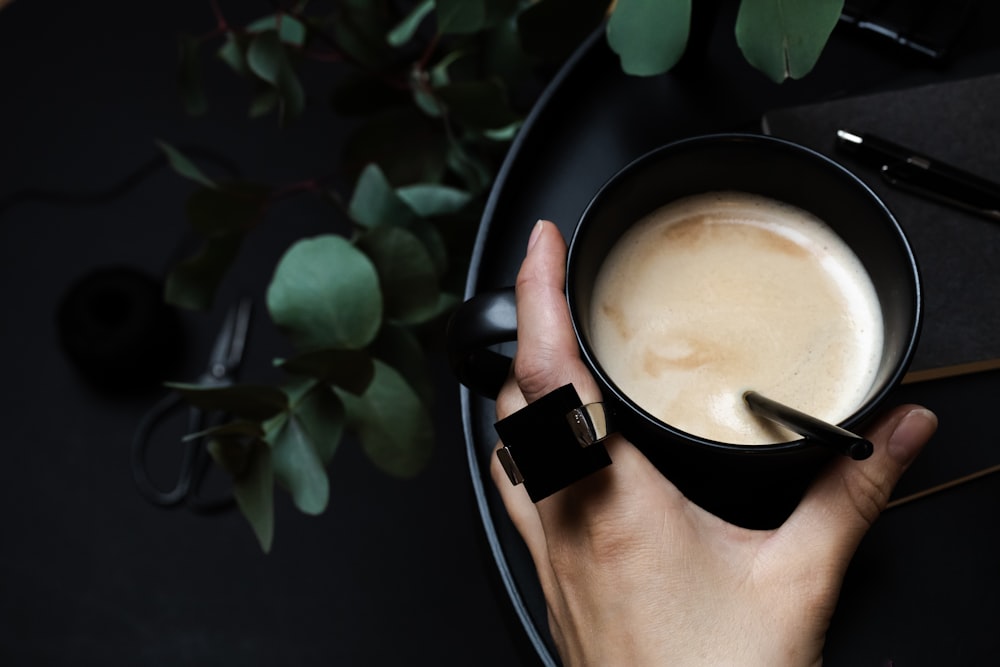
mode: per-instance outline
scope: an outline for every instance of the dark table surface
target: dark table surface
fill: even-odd
[[[3,535],[0,550],[0,665],[21,665],[534,664],[484,541],[467,465],[457,386],[436,358],[438,447],[425,474],[411,481],[394,480],[376,471],[356,448],[342,447],[331,467],[331,506],[321,517],[304,517],[280,495],[274,550],[263,556],[242,518],[232,513],[209,518],[151,508],[135,492],[128,468],[128,446],[136,423],[155,395],[110,396],[93,391],[60,350],[54,324],[56,305],[72,283],[95,268],[124,264],[162,276],[187,239],[182,204],[190,186],[166,170],[157,170],[129,190],[79,206],[33,198],[0,211],[0,284],[7,307],[2,323],[4,458],[0,479]],[[213,81],[212,114],[194,121],[182,114],[173,88],[177,33],[207,31],[213,24],[208,3],[16,1],[0,12],[0,198],[26,189],[100,194],[155,157],[155,137],[224,154],[246,175],[268,182],[293,182],[313,175],[339,147],[345,132],[322,110],[311,111],[290,131],[266,131],[245,116],[246,90],[225,76]],[[777,89],[769,101],[755,97],[760,75],[739,65],[717,72],[718,85],[690,79],[670,85],[696,87],[725,105],[740,100],[748,123],[766,106],[942,76],[941,70],[839,33],[831,50],[811,77]],[[245,293],[261,295],[277,256],[293,239],[325,228],[322,210],[293,200],[276,212],[282,221],[253,235],[219,298],[221,305]],[[981,485],[989,495],[980,512],[940,504],[934,515],[920,517],[927,540],[975,547],[976,529],[997,524],[996,486]],[[245,374],[263,378],[286,345],[257,308]],[[194,377],[222,312],[218,311],[183,317],[190,353],[180,375]],[[964,71],[986,71],[983,45],[995,45],[994,20],[975,21],[955,60]],[[927,580],[925,588],[940,613],[996,591],[948,591],[943,580]],[[534,218],[572,213],[575,202],[551,208],[529,198],[517,202],[523,239]],[[996,607],[958,635],[981,649],[994,634]],[[918,541],[893,585],[904,586],[932,566]],[[966,562],[969,569],[996,567],[996,551],[981,550]],[[738,57],[720,36],[710,47],[726,63]],[[628,157],[629,150],[604,155],[608,169]],[[593,118],[567,113],[566,131]],[[711,110],[703,119],[706,128],[724,121]],[[652,105],[631,110],[637,117],[656,112]],[[836,630],[842,637],[854,631],[846,622]],[[916,657],[896,664],[935,664]],[[853,571],[856,581],[879,571]],[[969,427],[987,434],[985,419]],[[231,8],[254,18],[256,8]],[[502,264],[509,259],[504,252],[491,253]],[[959,436],[942,427],[942,438]]]

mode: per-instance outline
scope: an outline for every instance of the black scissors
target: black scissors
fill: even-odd
[[[171,392],[152,407],[141,420],[134,435],[132,450],[132,473],[140,494],[153,504],[164,507],[175,507],[185,502],[196,512],[210,512],[225,509],[232,505],[232,497],[213,501],[206,501],[199,495],[210,461],[204,437],[178,439],[183,445],[179,472],[174,487],[168,490],[161,489],[150,479],[148,453],[154,432],[163,421],[186,407],[179,392]],[[224,386],[232,384],[242,361],[251,317],[252,303],[250,299],[243,299],[231,307],[215,340],[206,369],[196,383],[202,386]],[[188,405],[186,434],[199,434],[211,425],[203,409]]]

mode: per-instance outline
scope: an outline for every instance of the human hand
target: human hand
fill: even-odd
[[[565,665],[821,665],[823,644],[846,569],[862,537],[884,508],[895,483],[936,429],[936,416],[919,406],[901,406],[883,416],[866,435],[876,447],[873,456],[862,462],[842,458],[831,465],[814,483],[790,518],[776,530],[754,531],[729,524],[687,500],[631,443],[616,435],[604,441],[614,464],[533,505],[522,488],[511,486],[495,457],[491,471],[512,521],[526,543],[539,576],[548,609],[550,629]],[[563,291],[566,245],[552,222],[537,223],[517,280],[518,347],[511,377],[497,399],[497,418],[505,417],[566,383],[573,383],[584,404],[601,400],[599,389],[579,356]]]

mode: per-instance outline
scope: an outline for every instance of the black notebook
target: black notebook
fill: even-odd
[[[894,188],[883,182],[877,171],[835,148],[837,129],[874,134],[1000,184],[1000,74],[770,111],[761,119],[763,132],[788,139],[825,153],[858,175],[879,194],[898,220],[910,240],[921,271],[925,307],[923,333],[911,369],[932,377],[944,368],[973,370],[1000,366],[1000,223],[926,200]]]

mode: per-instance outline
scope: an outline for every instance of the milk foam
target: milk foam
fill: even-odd
[[[717,192],[686,198],[663,207],[636,223],[615,245],[601,267],[596,283],[590,326],[591,343],[598,360],[614,383],[647,412],[686,432],[718,441],[741,444],[763,444],[799,439],[794,433],[751,414],[741,399],[748,388],[835,424],[855,411],[872,387],[883,347],[883,325],[876,291],[861,263],[848,246],[819,219],[793,206],[745,193]]]

